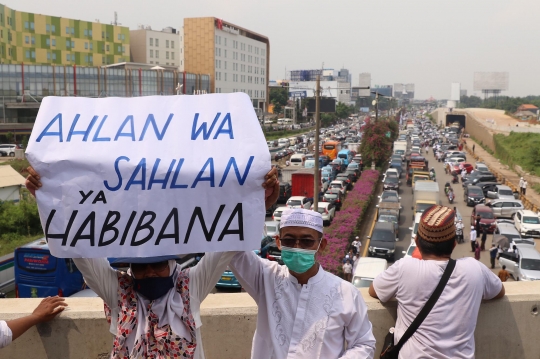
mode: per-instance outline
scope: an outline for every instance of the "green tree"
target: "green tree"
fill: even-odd
[[[5,138],[6,136],[6,140],[8,143],[12,143],[14,138],[14,134],[12,132],[8,132],[7,134],[6,132]]]
[[[337,118],[337,117],[335,113],[322,113],[321,116],[321,126],[324,127],[328,127],[336,122]]]
[[[336,106],[336,111],[335,113],[338,119],[344,119],[354,112],[354,107],[344,104],[346,103],[338,102]]]
[[[275,87],[270,89],[269,97],[270,101],[274,106],[274,113],[278,114],[282,112],[284,106],[286,106],[288,99],[288,90],[286,87],[278,88],[280,87]]]
[[[365,122],[363,138],[359,150],[362,155],[364,163],[369,166],[370,162],[375,162],[376,166],[382,166],[388,159],[391,153],[392,143],[393,139],[386,136],[386,133],[390,131],[392,133],[392,129],[397,130],[394,126],[390,124],[389,120],[383,119],[376,121],[372,119],[365,120]]]

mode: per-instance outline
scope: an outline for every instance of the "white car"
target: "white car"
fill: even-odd
[[[329,202],[319,202],[318,205],[318,211],[322,216],[323,220],[323,224],[330,224],[335,216],[335,212],[336,210],[335,205]],[[311,208],[313,211],[314,207],[312,204]]]
[[[464,162],[466,162],[466,160],[460,157],[452,157],[448,159],[447,158],[446,162],[453,166],[458,165]]]
[[[531,237],[536,237],[540,236],[540,218],[537,213],[529,210],[522,210],[515,213],[514,221],[516,228],[522,236]]]
[[[409,258],[413,256],[413,254],[417,247],[416,246],[416,242],[413,240],[411,240],[411,242],[407,250],[402,252],[404,254],[404,258]]]
[[[272,220],[276,222],[280,222],[281,221],[281,217],[282,213],[286,208],[287,207],[278,207],[274,212],[272,216]]]
[[[18,147],[17,145],[13,144],[1,144],[0,147],[0,155],[3,155],[4,152],[6,156],[14,157],[15,155],[15,151]]]
[[[411,241],[414,242],[418,229],[421,217],[423,213],[415,213],[415,220],[412,227],[409,227],[409,230],[411,230]]]
[[[264,124],[271,124],[274,122],[271,120],[266,120],[265,119]]]
[[[389,168],[391,169],[387,169],[387,170],[383,176],[383,179],[382,181],[383,183],[387,176],[391,176],[394,177],[399,178],[399,174],[398,170],[394,168]]]
[[[344,196],[346,192],[346,184],[344,184],[344,182],[339,180],[335,180],[330,183],[329,188],[338,188],[341,192]]]
[[[289,208],[309,208],[311,207],[311,203],[308,199],[307,197],[301,196],[291,196],[286,203],[286,207]]]

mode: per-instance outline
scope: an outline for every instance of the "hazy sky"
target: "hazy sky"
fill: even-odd
[[[338,69],[343,66],[353,73],[353,86],[358,85],[358,74],[366,71],[372,73],[372,84],[415,83],[417,100],[430,97],[445,98],[450,97],[450,82],[461,82],[463,88],[472,93],[474,71],[509,71],[510,90],[503,93],[511,96],[540,95],[540,49],[538,40],[540,36],[540,0],[359,0],[271,0],[199,0],[195,1],[177,0],[41,0],[0,0],[3,4],[18,10],[92,21],[97,19],[106,24],[113,20],[114,11],[118,12],[120,24],[134,29],[140,24],[148,25],[157,30],[167,26],[182,27],[184,17],[214,16],[270,37],[270,79],[281,79],[285,77],[285,70],[320,68],[324,62],[324,67]]]

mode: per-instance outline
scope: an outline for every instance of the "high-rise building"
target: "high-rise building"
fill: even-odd
[[[0,4],[0,62],[7,64],[46,64],[91,66],[129,61],[130,47],[129,29],[125,27],[105,24],[18,11],[11,9],[4,5]]]
[[[169,26],[161,31],[152,30],[149,26],[140,26],[139,29],[130,31],[131,50],[131,61],[137,63],[154,64],[162,66],[174,66],[183,72],[183,38],[182,29],[178,30]]]
[[[210,75],[211,83],[210,87],[213,92],[220,93],[244,92],[249,95],[255,108],[265,110],[268,102],[269,59],[270,51],[269,39],[262,35],[217,18],[211,17],[204,18],[184,18],[184,71]]]

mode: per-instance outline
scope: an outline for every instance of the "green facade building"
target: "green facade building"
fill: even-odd
[[[130,61],[130,33],[128,27],[111,25],[24,12],[14,10],[0,4],[0,62],[6,64],[49,64],[87,66],[97,66],[121,62]]]

